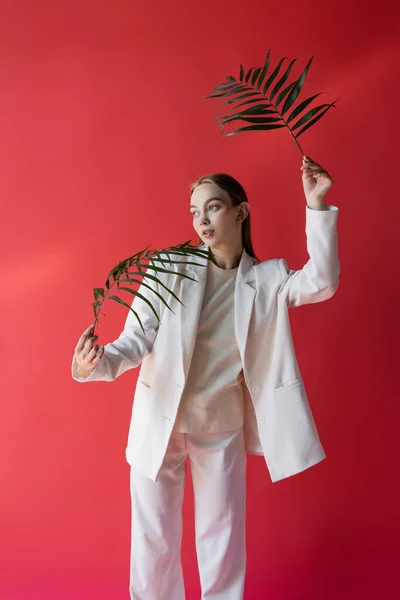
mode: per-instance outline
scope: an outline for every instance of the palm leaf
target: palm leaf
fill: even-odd
[[[319,120],[337,101],[322,104],[311,109],[301,116],[302,111],[320,94],[316,94],[305,99],[294,108],[294,104],[301,92],[313,59],[311,58],[298,78],[288,82],[291,71],[296,59],[291,60],[283,73],[282,67],[286,57],[282,58],[270,73],[270,48],[263,66],[258,68],[252,67],[246,71],[240,64],[239,78],[227,76],[226,81],[215,86],[206,98],[228,98],[223,103],[217,113],[217,123],[226,137],[247,131],[274,129],[286,127],[304,156],[304,152],[297,140],[300,135]],[[241,120],[252,124],[245,127],[241,127],[228,133],[224,131],[225,125]],[[228,114],[220,118],[219,114],[223,108],[229,108]],[[289,109],[292,109],[286,118]]]
[[[149,245],[143,250],[121,261],[111,269],[107,276],[104,288],[94,288],[94,302],[92,303],[95,319],[93,330],[99,317],[104,300],[112,300],[130,309],[136,317],[143,332],[145,332],[143,325],[137,312],[126,302],[118,296],[108,294],[115,284],[118,291],[124,291],[140,298],[147,303],[159,322],[160,318],[150,300],[138,291],[132,288],[119,285],[123,283],[138,283],[158,297],[168,309],[174,312],[165,299],[158,291],[146,283],[146,279],[157,283],[162,287],[174,298],[182,304],[177,295],[156,275],[160,273],[177,275],[195,281],[197,280],[185,273],[167,266],[179,264],[207,266],[198,262],[187,260],[187,258],[205,258],[215,263],[215,259],[209,250],[203,250],[196,246],[192,246],[189,240],[180,244],[161,250],[148,250]],[[142,280],[131,277],[142,276]],[[178,259],[185,256],[186,260]]]

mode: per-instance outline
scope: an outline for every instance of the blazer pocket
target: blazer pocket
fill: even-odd
[[[297,387],[303,385],[303,381],[302,378],[297,378],[285,384],[283,384],[275,388],[275,392],[279,393],[287,391]]]

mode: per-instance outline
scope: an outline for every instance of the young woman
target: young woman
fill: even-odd
[[[323,202],[333,182],[326,170],[308,157],[303,157],[302,180],[306,201],[306,231],[309,260],[300,271],[290,270],[284,259],[271,259],[260,262],[254,254],[250,232],[250,206],[243,187],[232,177],[221,173],[204,176],[191,186],[190,203],[194,229],[199,236],[199,247],[212,253],[215,261],[189,257],[184,264],[174,265],[176,271],[191,278],[161,273],[158,278],[184,303],[171,302],[172,298],[161,284],[153,285],[174,310],[169,311],[157,296],[142,285],[139,291],[155,305],[160,322],[143,299],[136,296],[131,306],[139,313],[145,332],[140,327],[133,313],[129,311],[123,332],[114,342],[99,347],[91,325],[81,336],[76,346],[72,363],[72,377],[79,382],[112,381],[127,370],[141,365],[135,392],[126,455],[130,465],[132,512],[130,588],[131,600],[184,600],[185,594],[180,554],[182,530],[182,506],[186,476],[186,458],[190,463],[195,503],[196,546],[203,600],[242,600],[246,568],[245,525],[246,481],[246,453],[263,455],[273,482],[303,471],[325,458],[294,351],[287,308],[328,300],[337,290],[340,271],[337,244],[338,208]]]

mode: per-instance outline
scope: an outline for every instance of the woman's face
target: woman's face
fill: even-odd
[[[245,202],[238,206],[232,206],[230,196],[215,184],[205,182],[196,187],[191,196],[191,201],[190,210],[193,217],[193,226],[196,232],[205,244],[214,248],[218,246],[235,245],[241,240],[241,232],[243,216],[241,207],[249,204]],[[210,235],[205,233],[206,230],[210,230]]]

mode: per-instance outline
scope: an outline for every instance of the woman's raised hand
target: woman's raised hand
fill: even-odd
[[[303,163],[300,168],[303,172],[302,176],[304,191],[307,203],[312,208],[321,208],[324,204],[324,197],[333,184],[333,179],[326,170],[320,165],[307,156],[303,156]]]
[[[89,373],[95,370],[104,353],[104,346],[94,345],[94,343],[98,338],[98,336],[93,336],[93,324],[87,328],[79,339],[75,349],[75,361],[79,370]]]

